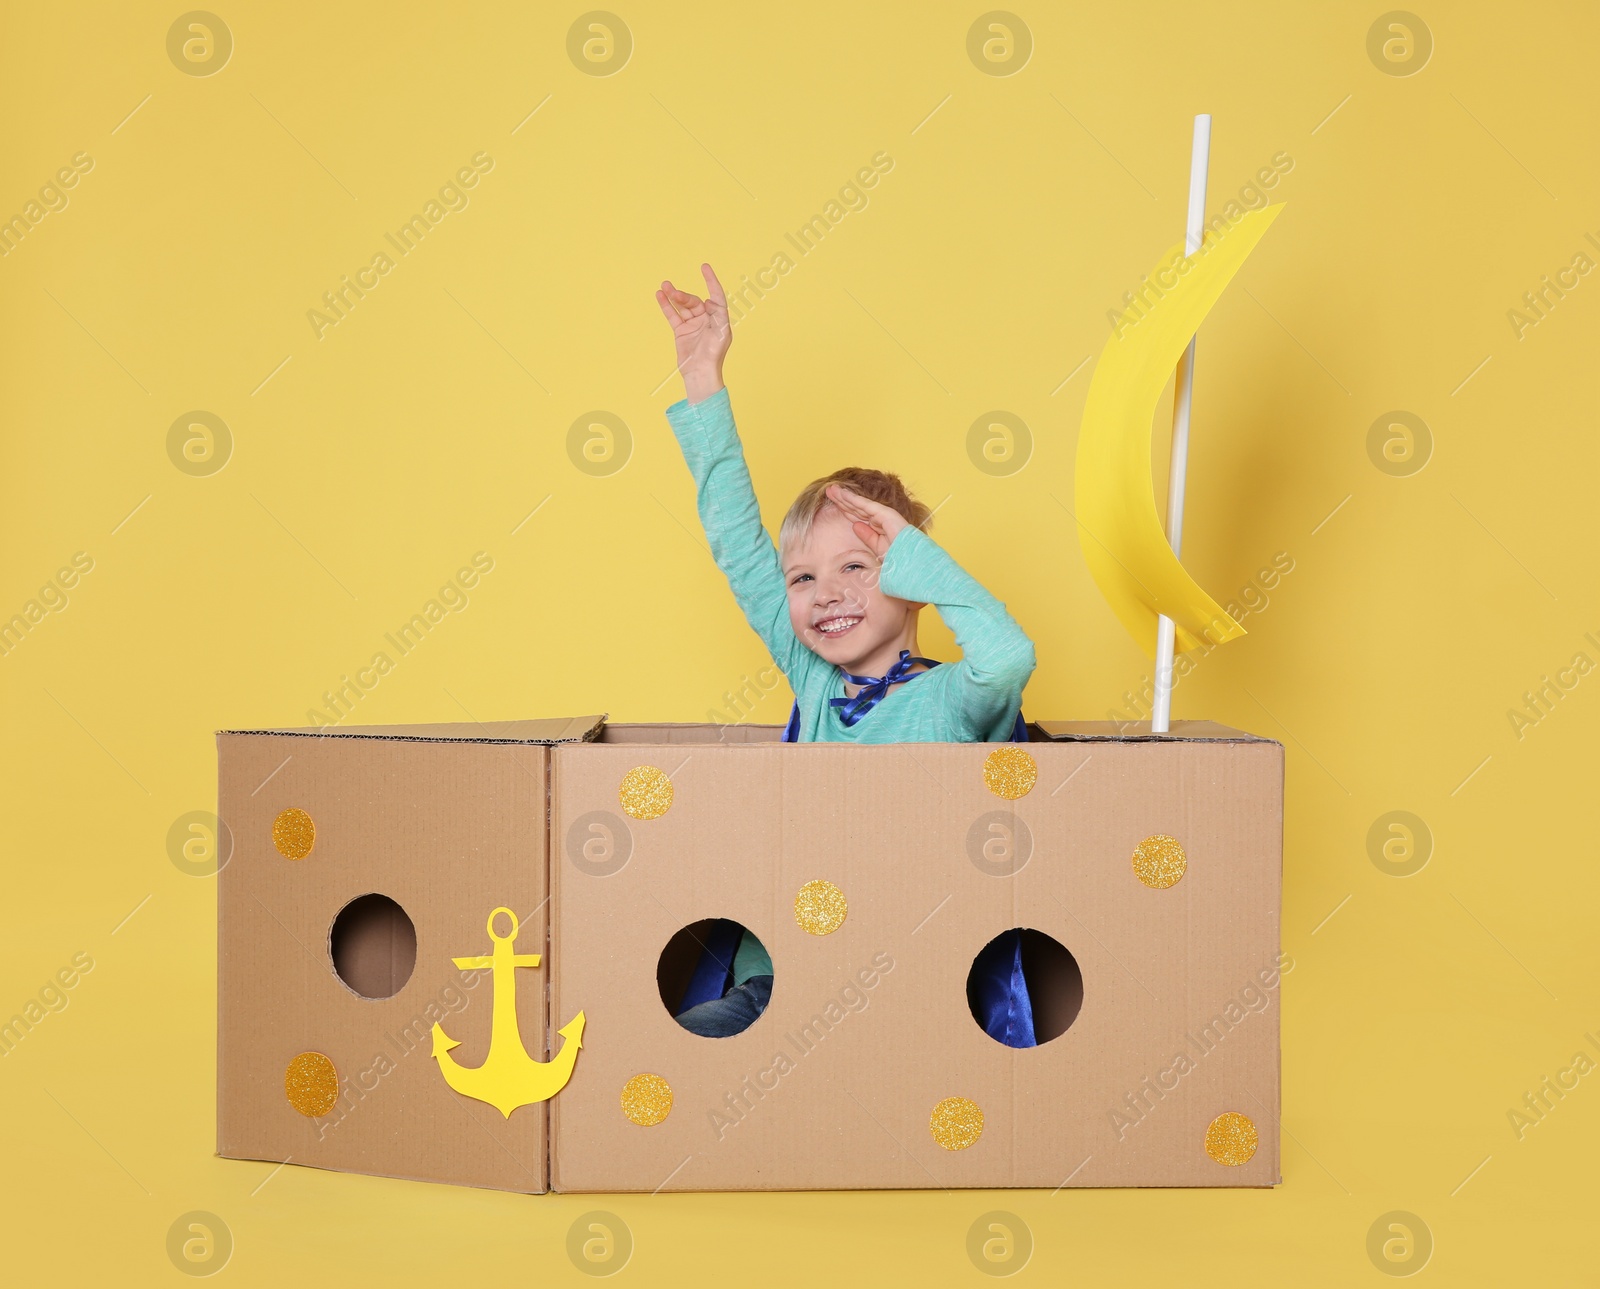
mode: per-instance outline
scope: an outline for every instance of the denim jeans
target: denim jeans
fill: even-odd
[[[722,998],[700,1003],[679,1014],[676,1019],[685,1028],[700,1036],[717,1038],[730,1036],[742,1032],[765,1010],[772,992],[773,976],[759,975],[731,988]]]

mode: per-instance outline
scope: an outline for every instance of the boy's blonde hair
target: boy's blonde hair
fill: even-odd
[[[780,527],[778,542],[780,553],[793,543],[808,536],[819,513],[832,503],[825,493],[830,485],[841,484],[864,497],[893,509],[914,526],[925,531],[933,514],[928,507],[913,497],[897,475],[868,468],[846,467],[806,485],[791,506]]]

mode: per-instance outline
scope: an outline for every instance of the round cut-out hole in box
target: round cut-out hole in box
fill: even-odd
[[[967,1005],[978,1026],[995,1041],[1017,1048],[1037,1046],[1059,1037],[1074,1023],[1083,1005],[1084,985],[1081,970],[1070,950],[1049,935],[1031,928],[1018,928],[1002,932],[982,948],[975,958],[967,979]]]
[[[350,901],[336,916],[329,931],[329,949],[335,973],[346,986],[363,998],[378,1000],[395,996],[409,980],[415,965],[417,948],[415,927],[400,904],[384,894],[368,893]]]
[[[683,928],[670,938],[658,959],[657,982],[661,1000],[669,1015],[683,1028],[702,1037],[727,1038],[743,1032],[761,1016],[770,1001],[774,979],[772,965],[762,942],[739,922],[723,918],[707,918]]]

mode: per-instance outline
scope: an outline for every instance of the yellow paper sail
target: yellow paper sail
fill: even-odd
[[[1080,541],[1092,576],[1115,613],[1149,656],[1155,657],[1158,614],[1173,618],[1178,652],[1243,636],[1245,630],[1188,575],[1169,545],[1157,510],[1151,463],[1151,430],[1157,403],[1185,348],[1230,280],[1283,208],[1281,204],[1246,213],[1220,236],[1208,234],[1199,252],[1185,258],[1181,244],[1170,249],[1148,276],[1141,300],[1128,308],[1100,357],[1088,392],[1080,430],[1076,466],[1076,512]]]

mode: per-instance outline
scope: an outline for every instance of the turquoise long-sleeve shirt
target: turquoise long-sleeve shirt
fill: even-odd
[[[696,484],[700,517],[716,562],[728,580],[738,604],[794,691],[800,714],[798,741],[862,743],[1009,741],[1014,728],[1023,690],[1035,667],[1034,645],[1001,603],[965,571],[933,540],[909,523],[895,536],[884,561],[879,584],[886,595],[934,605],[964,652],[960,662],[945,663],[895,687],[853,726],[845,726],[829,699],[846,696],[844,672],[806,646],[791,626],[785,580],[777,551],[762,522],[731,409],[727,387],[698,403],[680,400],[665,411]]]

